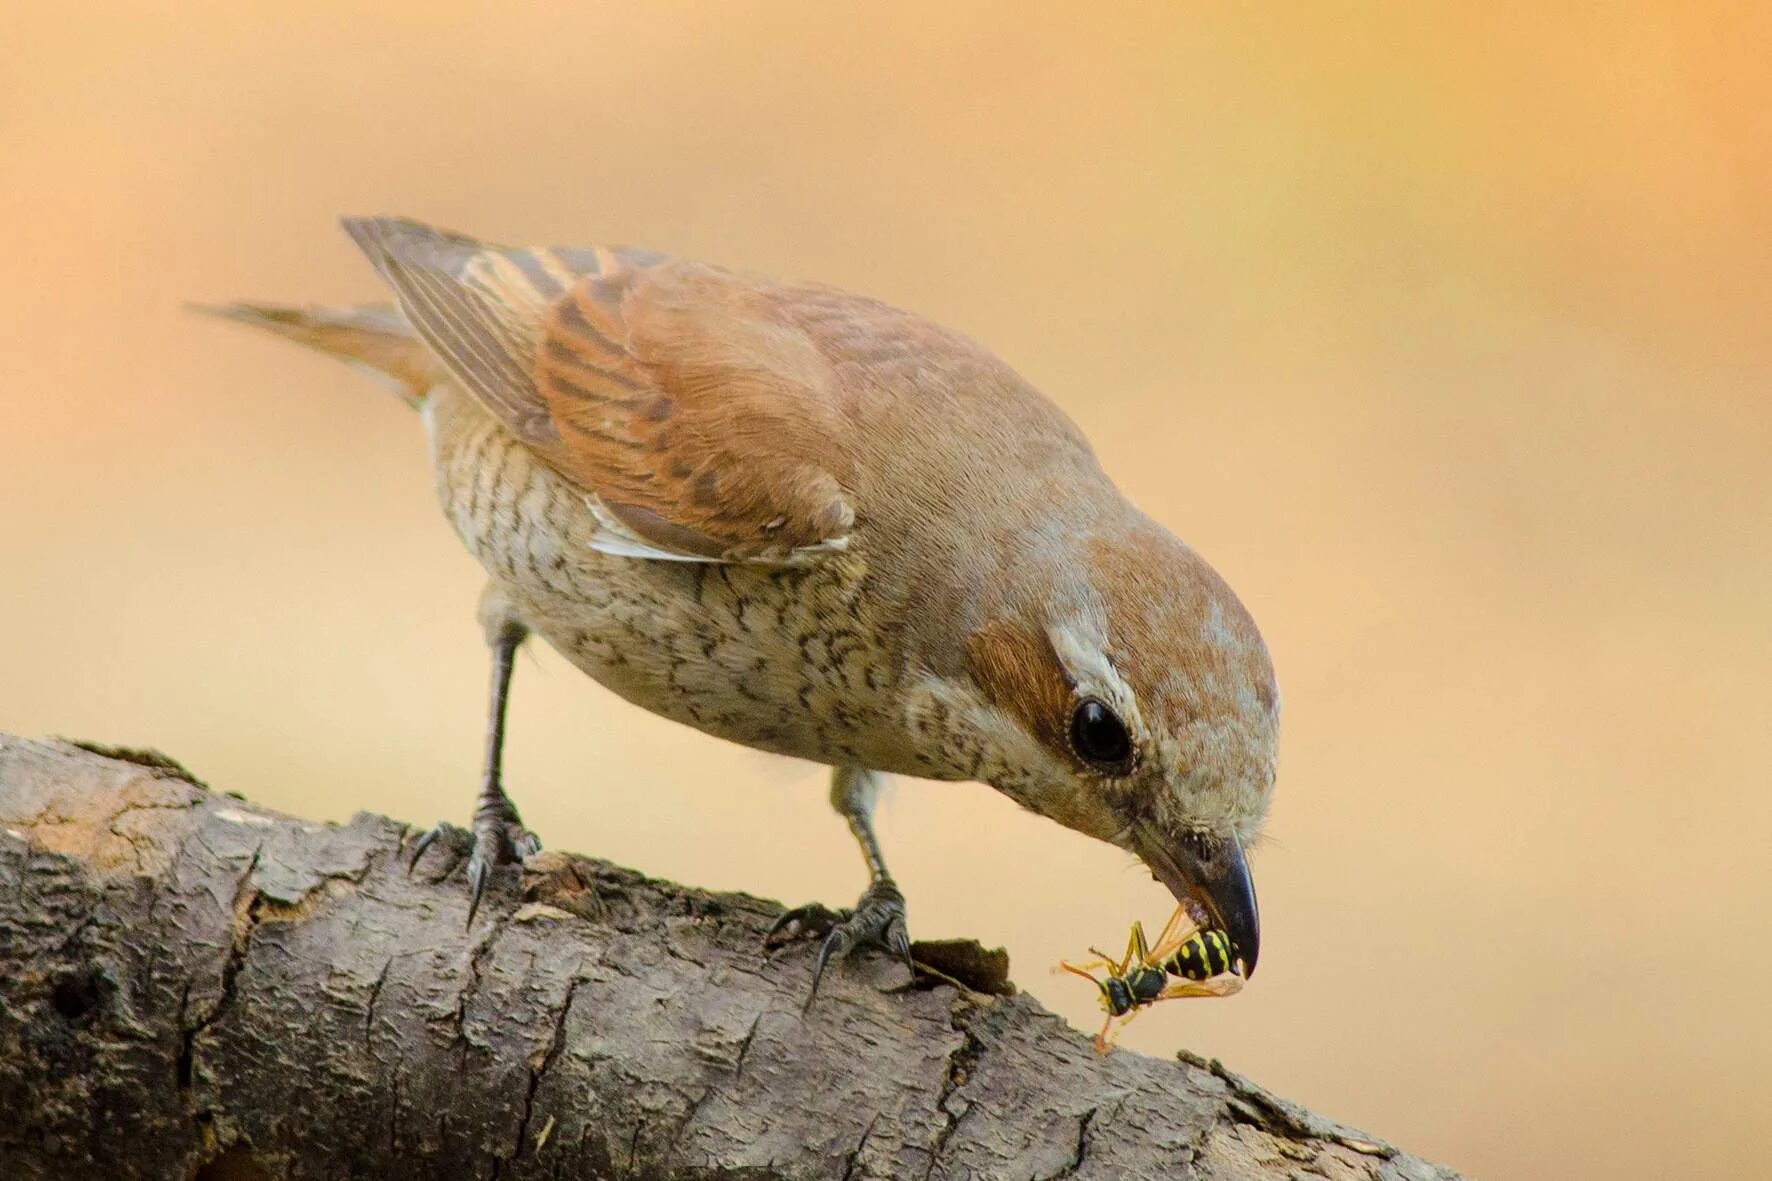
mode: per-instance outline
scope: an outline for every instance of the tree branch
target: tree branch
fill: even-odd
[[[1454,1175],[1285,1102],[1210,1062],[1094,1054],[1084,1037],[1004,983],[1006,964],[971,945],[918,945],[918,959],[942,970],[915,978],[886,957],[865,957],[832,976],[810,1015],[800,1013],[812,956],[804,946],[765,956],[760,941],[779,906],[750,896],[683,889],[600,861],[552,853],[531,859],[520,890],[509,881],[467,932],[459,847],[429,852],[410,877],[402,865],[415,833],[395,821],[362,813],[344,827],[303,822],[205,788],[164,756],[0,736],[0,1112],[0,1176],[243,1179],[267,1177],[926,1178],[1328,1177],[1447,1178]]]

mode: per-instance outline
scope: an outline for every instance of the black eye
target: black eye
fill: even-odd
[[[1071,721],[1070,735],[1073,747],[1083,759],[1105,771],[1118,772],[1128,769],[1132,753],[1132,742],[1123,722],[1101,701],[1090,697],[1078,705]]]

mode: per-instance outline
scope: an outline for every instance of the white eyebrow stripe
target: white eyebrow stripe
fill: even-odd
[[[1136,694],[1108,656],[1105,630],[1099,616],[1092,612],[1078,615],[1063,624],[1054,624],[1047,629],[1047,637],[1061,665],[1072,680],[1078,695],[1098,696],[1119,715],[1136,742],[1143,744],[1149,740],[1150,732],[1144,722]]]

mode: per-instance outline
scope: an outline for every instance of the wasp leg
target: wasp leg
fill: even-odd
[[[467,863],[470,898],[466,925],[471,926],[493,868],[516,863],[541,850],[539,839],[522,825],[518,811],[502,785],[502,757],[510,681],[516,653],[529,634],[527,626],[513,616],[498,594],[484,596],[481,609],[493,658],[487,736],[481,781],[472,826],[472,850]],[[408,863],[409,871],[431,845],[454,829],[444,822],[423,835],[415,844]]]
[[[1185,908],[1178,907],[1165,927],[1159,939],[1147,949],[1147,958],[1143,961],[1147,966],[1160,967],[1201,929],[1186,912]]]
[[[1118,1018],[1110,1016],[1094,1040],[1094,1047],[1097,1053],[1105,1055],[1113,1048],[1115,1042],[1123,1030],[1145,1009],[1141,1007],[1132,1010]],[[1119,1023],[1115,1029],[1116,1019]]]
[[[874,772],[851,766],[834,771],[831,792],[831,805],[846,819],[868,865],[871,882],[851,912],[834,912],[816,903],[793,909],[778,917],[765,939],[765,946],[776,946],[803,935],[824,933],[824,938],[817,955],[805,1007],[810,1008],[825,970],[831,960],[868,944],[879,946],[896,955],[914,972],[902,893],[887,871],[871,819],[882,781]]]
[[[1155,941],[1149,944],[1145,953],[1148,957],[1151,953],[1150,949],[1161,949],[1165,947],[1176,938],[1176,929],[1179,923],[1185,919],[1191,923],[1191,918],[1187,915],[1185,907],[1178,904]]]
[[[1121,969],[1122,974],[1133,963],[1144,964],[1148,957],[1148,945],[1141,921],[1135,920],[1131,929],[1126,956]]]

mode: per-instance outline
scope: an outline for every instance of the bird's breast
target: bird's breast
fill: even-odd
[[[934,753],[909,732],[901,691],[903,658],[893,642],[895,630],[872,595],[866,559],[859,553],[837,554],[797,567],[664,561],[603,554],[590,545],[599,525],[583,494],[458,391],[446,388],[434,393],[426,410],[440,502],[457,533],[533,629],[589,676],[646,710],[745,745],[827,763],[849,763],[913,774],[941,774]]]

